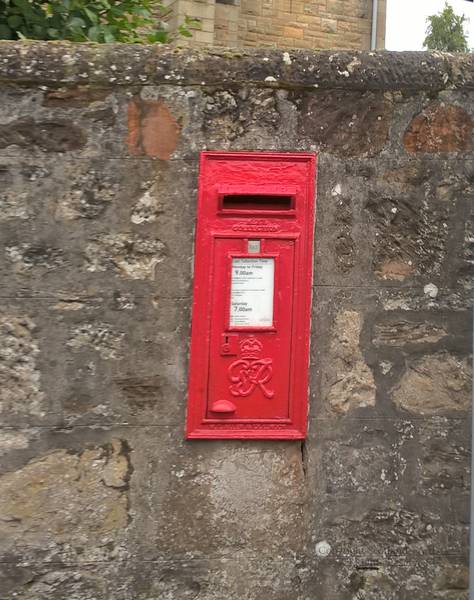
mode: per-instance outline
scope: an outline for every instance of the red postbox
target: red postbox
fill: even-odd
[[[304,439],[306,433],[314,212],[314,193],[316,158],[313,154],[292,153],[203,152],[201,156],[195,256],[194,290],[187,425],[186,438]]]

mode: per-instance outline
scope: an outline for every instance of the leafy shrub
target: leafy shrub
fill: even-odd
[[[0,39],[70,40],[76,42],[90,41],[99,43],[122,42],[133,43],[156,42],[165,43],[170,41],[170,35],[163,20],[167,11],[160,0],[54,0],[50,2],[43,2],[39,0],[0,0]],[[189,28],[197,25],[196,20],[188,19],[178,30],[178,35],[191,36]]]

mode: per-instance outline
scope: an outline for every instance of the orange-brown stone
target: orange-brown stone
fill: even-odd
[[[128,137],[127,141],[129,153],[133,155],[143,155],[168,160],[176,149],[180,133],[180,129],[176,120],[162,100],[153,101],[145,100],[135,97],[128,105]]]
[[[391,280],[402,281],[412,274],[414,270],[413,266],[401,261],[388,261],[382,265],[380,269],[375,273],[379,278]]]
[[[473,121],[466,111],[458,106],[433,103],[413,118],[404,135],[404,144],[407,151],[413,153],[465,152],[472,149],[472,139]]]

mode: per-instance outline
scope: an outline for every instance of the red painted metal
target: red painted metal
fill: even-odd
[[[285,153],[203,152],[201,156],[195,258],[194,292],[187,425],[186,438],[303,439],[306,435],[311,298],[316,156],[308,153]]]

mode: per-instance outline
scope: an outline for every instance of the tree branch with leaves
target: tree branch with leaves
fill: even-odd
[[[188,37],[192,35],[190,28],[196,28],[200,24],[197,20],[187,18],[184,24],[179,27],[177,34],[169,33],[165,19],[170,12],[160,0],[54,0],[50,2],[43,2],[39,0],[0,0],[0,39],[69,40],[75,42],[90,41],[100,43],[122,42],[131,43],[167,43],[176,35]]]
[[[429,50],[436,50],[450,52],[469,52],[469,48],[467,40],[467,36],[464,30],[465,16],[456,14],[451,6],[446,2],[444,8],[439,14],[433,15],[427,18],[428,25],[423,46]]]

